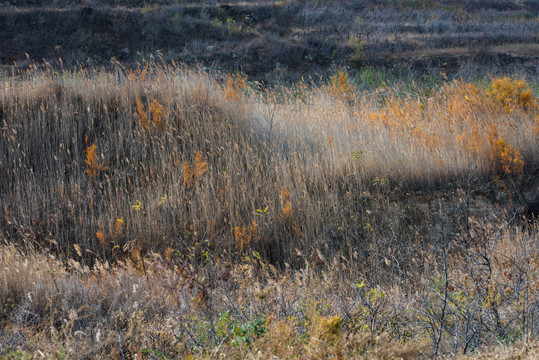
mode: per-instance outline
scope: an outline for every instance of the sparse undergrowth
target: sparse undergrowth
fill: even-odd
[[[294,270],[287,266],[282,271],[262,261],[256,253],[235,264],[216,258],[194,266],[174,252],[153,253],[112,265],[100,262],[91,267],[70,258],[67,265],[50,256],[29,248],[18,250],[12,245],[1,245],[0,250],[2,269],[0,352],[7,358],[126,358],[171,359],[194,358],[269,358],[341,359],[356,358],[378,359],[399,358],[406,359],[431,357],[434,353],[460,357],[467,354],[473,358],[508,358],[513,354],[522,359],[535,359],[538,353],[537,336],[537,315],[539,308],[537,229],[524,233],[513,230],[484,229],[480,223],[470,226],[470,239],[449,239],[439,248],[433,247],[423,259],[411,259],[425,268],[413,286],[406,286],[395,277],[382,284],[374,284],[355,267],[356,258],[335,258],[329,262],[320,252],[316,261],[301,255],[305,262],[304,267]],[[393,259],[386,259],[387,267],[394,266]],[[445,256],[437,256],[438,251],[446,251]]]
[[[525,81],[498,77],[483,88],[458,80],[425,93],[396,86],[365,95],[342,70],[322,86],[301,83],[288,89],[262,90],[241,76],[202,73],[151,62],[136,70],[54,72],[34,70],[2,81],[0,99],[0,282],[0,354],[11,357],[37,356],[79,358],[144,356],[151,358],[219,357],[264,358],[274,354],[280,358],[405,358],[469,354],[497,344],[527,344],[525,357],[534,358],[538,329],[538,231],[533,219],[521,219],[527,204],[536,201],[539,143],[537,99]]]

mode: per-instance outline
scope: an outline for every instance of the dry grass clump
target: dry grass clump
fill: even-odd
[[[23,252],[10,245],[2,244],[0,254],[2,265],[2,290],[0,294],[0,304],[2,323],[0,354],[8,354],[16,349],[21,348],[35,356],[55,358],[105,357],[105,352],[113,348],[118,340],[110,337],[113,328],[120,331],[118,336],[124,336],[124,331],[133,326],[131,318],[138,308],[141,314],[149,313],[151,317],[162,316],[170,310],[165,308],[166,290],[161,283],[142,281],[133,268],[124,268],[112,267],[107,263],[97,263],[91,268],[74,260],[70,259],[67,266],[51,256],[28,249]]]
[[[499,346],[488,349],[483,350],[479,350],[472,355],[468,356],[463,356],[462,359],[476,359],[474,360],[493,359],[498,360],[502,359],[507,360],[514,359],[531,360],[539,358],[539,346],[536,342],[531,344],[517,343],[509,347],[503,346]]]

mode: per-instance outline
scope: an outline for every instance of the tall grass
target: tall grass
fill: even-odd
[[[194,256],[200,260],[212,252],[236,257],[254,250],[272,263],[295,262],[297,250],[310,253],[319,248],[330,254],[367,248],[375,242],[367,229],[373,225],[391,235],[390,221],[376,215],[391,213],[402,223],[414,222],[405,216],[423,217],[422,212],[411,216],[391,207],[407,190],[428,189],[464,179],[472,172],[481,178],[525,175],[537,169],[539,146],[537,139],[537,100],[529,93],[526,83],[505,80],[504,86],[515,88],[501,92],[499,84],[486,91],[462,82],[449,83],[430,96],[402,96],[392,91],[382,100],[361,94],[342,72],[322,87],[305,86],[281,92],[254,90],[242,77],[230,77],[221,85],[216,76],[164,65],[136,71],[57,73],[36,70],[3,81],[0,99],[1,132],[0,143],[0,199],[2,228],[8,239],[32,241],[67,258],[76,243],[88,257],[120,259],[132,250],[196,249]],[[413,237],[403,236],[404,246],[414,242]]]
[[[539,142],[537,101],[523,80],[495,79],[484,89],[457,80],[427,95],[387,89],[377,94],[363,94],[342,71],[320,87],[301,83],[292,89],[260,90],[238,75],[225,77],[171,66],[149,64],[139,70],[58,72],[33,70],[1,81],[0,104],[0,354],[24,350],[54,358],[75,356],[127,358],[129,353],[158,358],[198,356],[332,358],[362,357],[377,358],[468,354],[482,345],[525,343],[525,355],[533,359],[537,337],[537,226],[519,221],[519,208],[536,195]]]

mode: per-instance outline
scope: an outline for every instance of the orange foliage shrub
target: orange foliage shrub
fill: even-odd
[[[103,171],[108,168],[101,163],[98,163],[98,158],[96,153],[97,147],[94,143],[91,147],[87,147],[86,158],[86,163],[87,167],[85,172],[89,175],[91,179],[95,179],[101,171]]]
[[[124,221],[122,219],[118,218],[115,223],[115,228],[114,232],[116,236],[117,236],[121,235],[123,227],[123,225]]]
[[[136,107],[137,115],[141,124],[146,132],[151,132],[152,126],[159,132],[163,131],[164,125],[164,118],[166,110],[166,107],[162,105],[155,99],[151,100],[147,113],[140,99],[136,99]]]
[[[140,122],[144,129],[148,132],[150,129],[149,124],[148,117],[144,108],[139,98],[136,101],[136,108],[138,117]]]
[[[96,232],[96,235],[100,243],[100,244],[104,246],[106,244],[105,241],[105,233],[102,231],[100,230]]]
[[[282,213],[284,218],[290,218],[292,206],[290,200],[290,194],[288,190],[285,189],[281,191],[282,203]]]
[[[258,225],[254,219],[253,222],[248,226],[234,226],[234,235],[236,250],[243,251],[245,247],[253,241],[259,239],[257,233]]]
[[[227,99],[237,102],[240,101],[241,96],[241,92],[247,87],[247,78],[239,74],[234,75],[227,75],[225,85],[224,83],[223,91]]]
[[[162,105],[155,99],[150,103],[149,112],[152,116],[152,120],[159,133],[163,130],[164,124],[164,114],[166,110],[166,108]]]
[[[524,167],[524,161],[521,153],[510,144],[507,144],[505,140],[499,137],[496,129],[494,128],[489,138],[491,146],[491,151],[490,155],[494,168],[496,172],[502,172],[506,174],[514,174],[521,175]]]
[[[208,169],[207,163],[203,161],[203,157],[201,152],[197,151],[194,161],[192,165],[187,161],[183,164],[183,168],[184,184],[185,188],[188,189],[194,186],[196,182]]]
[[[330,93],[334,96],[338,98],[350,98],[353,94],[355,90],[355,86],[350,82],[348,73],[345,71],[339,70],[336,74],[332,76],[331,80],[331,84]]]
[[[537,100],[533,95],[530,88],[525,80],[512,80],[507,77],[494,79],[489,89],[487,90],[487,94],[493,99],[501,103],[507,111],[511,113],[517,109],[528,110],[538,107]]]

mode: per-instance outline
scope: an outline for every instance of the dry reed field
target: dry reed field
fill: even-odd
[[[239,74],[222,75],[149,61],[135,70],[81,69],[62,72],[36,68],[2,78],[0,96],[0,356],[7,359],[54,358],[178,359],[183,358],[421,358],[461,356],[537,358],[539,325],[538,229],[533,220],[539,187],[539,109],[536,95],[523,78],[493,77],[484,86],[457,80],[427,91],[395,84],[367,92],[356,86],[345,70],[339,70],[326,82],[318,85],[303,81],[285,88],[264,89]]]

